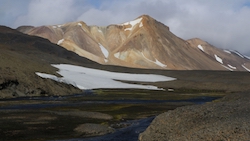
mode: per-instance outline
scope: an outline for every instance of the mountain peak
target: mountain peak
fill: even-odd
[[[142,15],[140,16],[136,19],[141,18],[145,20],[156,20],[148,15]]]
[[[133,20],[128,22],[126,22],[120,25],[124,25],[135,22],[135,23],[139,23],[145,21],[156,21],[156,20],[148,15],[142,15]]]
[[[134,27],[138,26],[139,28],[144,27],[157,27],[159,24],[162,25],[169,30],[169,27],[162,23],[156,20],[148,15],[142,15],[140,16],[135,19],[131,21],[126,22],[121,24],[117,24],[120,26],[124,26],[126,27],[125,31],[134,29]]]
[[[148,15],[142,15],[137,18],[137,19],[141,18],[142,19],[141,22],[145,25],[149,24],[147,25],[151,26],[157,26],[154,24],[159,24],[164,25],[169,31],[169,27],[166,25],[160,22]]]

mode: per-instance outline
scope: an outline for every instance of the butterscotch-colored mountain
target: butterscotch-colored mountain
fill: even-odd
[[[61,46],[82,56],[101,64],[122,66],[138,68],[163,69],[178,70],[220,70],[243,71],[250,71],[250,60],[236,51],[232,51],[219,49],[199,39],[191,39],[186,41],[178,37],[171,32],[167,26],[146,15],[143,15],[132,21],[121,24],[114,24],[106,27],[94,26],[89,26],[82,22],[75,22],[58,25],[36,27],[28,26],[19,27],[18,30],[24,33],[41,37],[46,38],[52,42]]]

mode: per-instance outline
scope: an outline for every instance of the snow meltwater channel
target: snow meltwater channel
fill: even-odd
[[[140,74],[120,73],[107,71],[77,66],[66,64],[60,64],[51,66],[58,68],[59,70],[60,71],[56,72],[64,77],[58,77],[54,75],[37,72],[35,73],[39,76],[43,78],[46,78],[72,85],[79,88],[80,89],[87,89],[108,88],[130,88],[143,89],[160,90],[164,90],[161,88],[159,88],[155,86],[150,85],[130,84],[124,82],[120,82],[123,80],[126,81],[147,82],[152,82],[169,81],[176,80],[176,78],[168,77],[162,75],[148,74]]]

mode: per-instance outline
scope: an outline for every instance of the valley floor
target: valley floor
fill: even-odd
[[[137,120],[151,117],[175,108],[187,105],[199,104],[213,100],[224,95],[223,93],[197,93],[195,94],[160,91],[127,89],[121,90],[110,89],[108,90],[97,90],[89,91],[83,94],[59,97],[39,97],[21,98],[0,100],[0,123],[1,127],[0,132],[1,135],[0,140],[61,140],[79,138],[84,138],[103,135],[112,133],[117,134],[125,130],[125,127],[129,127],[135,123],[142,123],[137,121]],[[148,119],[146,124],[144,121],[143,129],[137,130],[134,134],[135,138],[137,139],[140,132],[144,131],[146,127],[145,124],[149,125],[150,121]],[[135,122],[127,122],[131,120]]]

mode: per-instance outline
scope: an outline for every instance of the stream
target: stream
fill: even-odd
[[[154,118],[155,117],[148,117],[150,118],[146,118],[138,120],[133,120],[124,122],[124,124],[129,124],[130,126],[116,130],[114,133],[109,134],[97,137],[87,138],[78,138],[74,139],[60,140],[51,140],[54,141],[137,141],[138,139],[138,135],[144,131],[145,131]],[[122,122],[121,124],[123,124]]]
[[[173,103],[184,102],[190,102],[196,104],[203,104],[212,101],[220,97],[215,97],[203,96],[195,98],[183,100],[150,100],[130,99],[108,100],[90,100],[82,101],[80,100],[76,101],[72,101],[69,99],[73,97],[77,97],[86,96],[84,95],[76,95],[74,96],[66,96],[58,97],[60,96],[50,97],[27,97],[10,99],[0,100],[0,102],[3,101],[8,101],[12,102],[19,101],[38,101],[38,103],[24,103],[20,104],[4,105],[0,106],[0,110],[31,110],[47,108],[61,107],[65,107],[70,106],[75,107],[88,105],[95,104],[140,104],[161,103],[165,103],[169,102]],[[143,118],[145,119],[134,120],[130,120],[119,123],[121,124],[128,125],[124,127],[119,129],[118,129],[113,133],[101,136],[96,137],[84,138],[80,138],[60,140],[51,140],[54,141],[137,141],[138,139],[138,135],[146,129],[150,124],[155,117],[154,115],[153,117]]]
[[[59,107],[74,106],[78,106],[88,104],[142,104],[159,103],[163,103],[170,102],[174,103],[183,102],[189,102],[197,104],[204,104],[204,103],[212,101],[220,97],[213,97],[203,96],[201,97],[183,100],[140,100],[136,99],[112,100],[97,100],[89,101],[91,100],[76,102],[65,102],[66,97],[41,97],[27,98],[29,97],[23,98],[19,98],[8,100],[9,101],[15,101],[30,100],[47,101],[55,101],[55,103],[47,103],[27,104],[19,104],[8,106],[2,106],[1,105],[0,110],[18,110],[37,109],[48,108]]]

